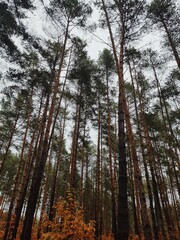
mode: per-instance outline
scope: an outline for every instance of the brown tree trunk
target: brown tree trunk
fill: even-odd
[[[166,220],[166,227],[168,230],[171,239],[172,239],[175,232],[177,237],[178,235],[178,229],[177,222],[174,221],[172,211],[172,202],[170,205],[169,195],[167,187],[167,183],[165,180],[163,173],[162,165],[160,164],[160,160],[158,154],[158,152],[160,152],[157,141],[155,140],[155,136],[153,132],[154,143],[154,147],[155,151],[154,152],[156,159],[157,164],[158,166],[157,170],[156,177],[159,187],[159,194],[161,199],[161,203],[163,208],[164,215]]]
[[[168,141],[169,149],[174,152],[175,158],[179,166],[179,160],[178,153],[177,153],[180,148],[179,149],[179,144],[177,139],[176,138],[174,134],[170,120],[168,111],[165,100],[162,94],[160,83],[158,78],[157,75],[155,67],[152,61],[151,62],[152,70],[153,70],[158,92],[158,95],[160,100],[161,112],[164,125],[165,129],[165,134],[169,134],[168,133],[170,130],[171,138],[170,140],[168,136]],[[174,175],[176,180],[177,188],[180,197],[180,187],[179,180],[176,169],[174,158],[172,158],[172,164],[174,171]],[[166,118],[163,109],[163,107],[165,108]],[[167,127],[166,123],[166,119],[167,119],[168,125],[168,127]],[[174,145],[173,143],[174,141]],[[169,127],[169,130],[168,128]]]
[[[27,157],[24,168],[22,176],[22,180],[19,192],[19,196],[18,196],[16,205],[15,210],[15,216],[14,223],[10,231],[10,235],[12,239],[16,239],[16,236],[22,211],[24,202],[26,195],[30,177],[31,173],[33,169],[33,165],[36,154],[37,147],[39,140],[41,128],[39,128],[39,131],[37,135],[38,124],[39,125],[40,114],[42,106],[42,102],[41,100],[38,117],[35,125],[34,132],[33,132],[29,146]],[[35,146],[34,147],[34,151],[33,149],[34,141],[36,140]]]
[[[90,201],[89,203],[90,196],[90,192],[89,177],[89,154],[90,153],[86,152],[86,158],[85,156],[86,162],[85,178],[85,202],[84,206],[85,212],[85,222],[88,222],[89,219],[94,219],[94,215],[93,218],[91,215],[90,217]],[[91,212],[95,212],[93,211],[91,211]],[[93,190],[92,191],[93,193]]]
[[[41,208],[40,217],[38,226],[37,235],[37,239],[40,239],[41,235],[41,229],[42,231],[41,225],[43,221],[43,215],[44,217],[47,201],[49,191],[50,183],[50,174],[52,169],[50,168],[52,167],[51,160],[51,152],[50,154],[49,160],[47,164],[48,165],[47,170],[47,174],[44,188],[44,192],[42,188],[42,190],[43,194]]]
[[[132,68],[129,60],[128,58],[128,63],[130,74],[132,85],[133,92],[133,96],[135,108],[136,119],[138,131],[140,142],[142,153],[143,162],[145,171],[146,183],[147,183],[148,195],[150,204],[150,208],[152,220],[152,222],[154,237],[157,240],[158,240],[159,229],[158,228],[156,219],[153,204],[153,198],[152,191],[150,183],[150,179],[148,170],[147,163],[145,157],[145,152],[142,135],[141,132],[140,122],[138,110],[137,103],[135,87],[134,83],[134,79],[132,71]],[[136,78],[136,74],[135,72],[135,76]],[[135,69],[135,66],[134,67]]]
[[[162,212],[159,198],[157,184],[155,177],[154,171],[154,167],[155,163],[154,158],[152,155],[152,147],[148,131],[144,113],[144,109],[142,101],[142,97],[140,91],[140,87],[136,78],[135,78],[137,86],[137,94],[139,98],[140,107],[141,119],[141,123],[143,128],[147,150],[147,156],[148,162],[150,166],[150,170],[152,178],[152,187],[154,195],[155,205],[156,213],[158,221],[159,219],[159,224],[161,227],[163,235],[165,238],[169,239],[168,237],[168,233],[166,232],[164,227],[163,220]]]
[[[58,92],[59,86],[60,77],[64,60],[65,54],[66,45],[68,36],[69,24],[69,20],[68,23],[66,27],[65,37],[60,62],[56,80],[54,86],[53,90],[53,94],[51,104],[49,111],[49,115],[48,117],[46,129],[42,146],[40,146],[39,152],[36,160],[36,164],[34,172],[28,201],[25,218],[21,236],[21,240],[29,240],[31,239],[31,235],[33,220],[35,210],[41,183],[42,178],[46,161],[48,153],[49,137],[51,125],[56,101],[56,97]]]
[[[180,71],[180,58],[178,54],[177,50],[172,38],[167,26],[163,18],[161,21],[162,23],[168,38],[170,46],[171,46],[173,53],[179,69]]]
[[[65,125],[66,119],[66,106],[65,108],[64,115],[62,121],[64,121],[60,123],[60,138],[59,142],[58,147],[57,161],[55,169],[54,177],[52,183],[53,181],[51,192],[50,199],[49,216],[49,220],[52,221],[54,217],[55,213],[54,209],[55,197],[56,190],[57,184],[58,171],[59,171],[61,164],[62,157],[62,153],[64,138]]]
[[[132,204],[133,215],[134,229],[135,235],[136,235],[141,239],[142,239],[143,233],[141,224],[140,211],[139,196],[138,198],[137,192],[134,185],[134,174],[135,176],[133,169],[133,164],[131,154],[130,145],[128,140],[128,144],[129,160],[129,171],[130,185]]]
[[[127,104],[125,103],[126,104],[125,109],[125,114],[127,129],[128,134],[128,138],[130,145],[133,163],[134,168],[134,172],[135,176],[134,175],[136,190],[137,191],[140,199],[141,209],[141,214],[142,220],[143,230],[145,237],[145,239],[150,240],[152,239],[151,227],[148,215],[146,200],[146,198],[143,184],[141,171],[139,162],[136,151],[136,145],[133,134],[130,119],[129,110]]]
[[[109,89],[109,85],[108,72],[106,72],[106,86],[107,104],[107,114],[108,134],[108,139],[109,157],[109,161],[110,173],[111,191],[111,195],[112,219],[112,232],[114,236],[115,240],[117,237],[117,226],[116,213],[116,209],[115,192],[115,188],[114,175],[112,159],[112,148],[111,131],[111,123],[110,108],[110,104]]]
[[[77,156],[78,144],[79,132],[80,124],[80,120],[81,108],[79,104],[77,102],[76,110],[76,114],[74,130],[73,135],[72,149],[71,158],[71,183],[70,185],[72,189],[75,189],[77,187],[76,182],[76,168]]]
[[[100,205],[99,207],[100,199],[100,176],[101,172],[100,168],[101,160],[101,153],[100,148],[101,148],[100,144],[101,134],[101,111],[100,96],[98,96],[98,129],[97,146],[97,153],[96,170],[96,179],[95,196],[95,214],[96,232],[96,236],[97,238],[100,234],[99,233],[99,228],[100,222],[99,224]]]
[[[112,31],[111,29],[111,25],[108,14],[105,2],[102,0],[102,6],[104,11],[109,32],[115,61],[118,74],[119,86],[119,90],[118,113],[118,136],[119,168],[119,175],[118,184],[119,188],[118,205],[118,230],[117,239],[120,240],[128,240],[129,229],[128,216],[128,212],[127,189],[127,167],[126,156],[125,135],[124,118],[125,114],[124,109],[125,104],[124,106],[125,99],[123,98],[124,96],[124,81],[123,70],[124,54],[125,40],[124,23],[123,14],[121,14],[121,22],[122,28],[121,26],[120,47],[120,59],[118,60],[117,54]]]
[[[84,174],[85,158],[85,149],[86,133],[86,114],[85,112],[84,123],[83,138],[82,142],[81,151],[81,171],[80,186],[80,195],[79,200],[80,206],[82,206],[83,200],[83,190]]]
[[[14,203],[17,196],[17,193],[20,181],[20,174],[22,170],[23,159],[25,147],[27,137],[28,129],[29,131],[30,120],[32,109],[32,99],[33,89],[29,100],[29,104],[28,108],[29,110],[27,118],[26,126],[22,143],[22,146],[21,151],[17,168],[17,170],[15,178],[15,182],[11,198],[9,209],[8,211],[6,223],[5,230],[3,238],[3,240],[7,240],[6,239],[8,235],[10,225],[11,221],[12,213],[14,207]]]

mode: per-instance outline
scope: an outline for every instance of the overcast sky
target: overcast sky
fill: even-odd
[[[29,12],[28,15],[30,17],[24,20],[23,21],[31,33],[36,36],[40,36],[45,39],[51,38],[53,35],[53,28],[48,26],[48,20],[45,15],[44,12],[44,8],[40,2],[41,1],[37,0],[36,1],[37,10],[33,12]],[[101,29],[98,27],[95,32],[85,31],[80,31],[76,29],[73,30],[73,34],[81,37],[87,41],[88,47],[88,51],[91,58],[96,59],[98,58],[99,52],[103,50],[106,47],[108,47],[108,45],[102,42],[108,42],[108,31],[106,30]],[[92,16],[88,19],[87,24],[88,25],[95,23],[98,24],[99,14],[99,10],[98,10],[93,7],[93,11]]]
[[[32,12],[28,12],[29,18],[25,19],[24,22],[27,27],[33,35],[41,36],[45,39],[47,39],[51,37],[50,35],[54,36],[53,35],[53,30],[52,26],[49,25],[48,20],[45,15],[44,12],[44,8],[40,2],[39,0],[35,0],[37,8],[37,10]],[[87,32],[81,31],[77,31],[75,28],[73,32],[76,36],[76,34],[86,40],[88,45],[88,51],[91,58],[96,59],[98,58],[99,52],[103,50],[104,48],[108,48],[108,45],[105,43],[109,43],[109,35],[108,30],[103,30],[98,27],[95,32],[85,31]],[[159,50],[160,46],[159,44],[159,40],[160,34],[156,32],[152,34],[147,34],[144,38],[137,42],[139,43],[135,45],[135,46],[139,48],[144,48],[152,46],[156,49]],[[98,9],[96,9],[93,5],[93,12],[92,16],[88,19],[87,25],[93,24],[94,23],[98,24],[98,22],[100,14]]]

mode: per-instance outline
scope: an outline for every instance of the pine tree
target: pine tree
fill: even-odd
[[[168,0],[155,0],[151,2],[151,3],[148,7],[148,16],[151,20],[153,24],[157,25],[159,29],[162,29],[165,33],[166,38],[171,48],[179,69],[180,69],[180,59],[178,51],[179,43],[179,37],[180,27],[179,29],[180,23],[179,21],[180,17],[180,11],[177,5],[176,6],[176,1]]]
[[[46,101],[48,106],[50,100],[50,104],[48,116],[47,115],[48,109],[49,108],[45,107],[44,112],[43,123],[45,132],[42,136],[40,140],[39,148],[34,172],[27,206],[24,223],[22,232],[21,236],[21,240],[25,239],[27,240],[31,238],[31,233],[33,221],[34,214],[36,206],[42,178],[47,157],[49,149],[48,148],[50,145],[49,139],[50,135],[50,129],[52,125],[53,116],[59,87],[60,78],[65,57],[69,31],[71,23],[76,21],[76,24],[82,24],[83,22],[91,11],[87,5],[83,6],[80,2],[76,1],[71,2],[67,1],[58,2],[53,0],[50,5],[52,6],[51,11],[59,11],[63,19],[65,13],[64,24],[65,24],[63,45],[60,53],[58,66],[57,73],[52,89],[52,98],[48,97]],[[47,123],[45,128],[46,118],[47,116]]]
[[[118,126],[118,134],[119,142],[118,140],[119,163],[119,198],[118,205],[119,209],[118,218],[118,235],[117,239],[128,239],[128,214],[127,191],[127,163],[126,158],[125,135],[124,119],[125,117],[125,102],[124,79],[124,69],[123,71],[124,63],[124,59],[125,47],[128,42],[138,36],[136,29],[141,20],[141,16],[143,12],[144,1],[115,1],[111,4],[107,4],[106,1],[102,0],[97,3],[103,9],[105,17],[106,26],[108,27],[112,46],[113,52],[114,57],[117,70],[119,82],[119,87]],[[113,34],[111,21],[115,14],[119,20],[118,30],[118,34],[120,45],[119,50],[116,49],[115,38]],[[117,52],[121,53],[119,58]]]

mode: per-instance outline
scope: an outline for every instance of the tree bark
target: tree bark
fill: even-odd
[[[116,66],[118,74],[119,85],[119,89],[118,112],[118,138],[119,166],[119,174],[118,185],[119,189],[118,204],[118,227],[117,240],[128,240],[129,231],[128,212],[127,189],[127,166],[126,157],[125,134],[124,119],[125,115],[124,105],[125,99],[123,98],[124,86],[123,66],[124,58],[125,36],[124,27],[124,23],[123,14],[121,14],[121,21],[122,29],[121,27],[120,52],[120,59],[118,60],[117,54],[112,31],[111,29],[111,25],[106,7],[105,1],[103,0],[102,1],[102,6],[104,11],[109,32],[115,61]]]
[[[11,198],[9,209],[8,211],[6,223],[5,230],[3,238],[3,240],[6,240],[8,235],[10,225],[11,221],[12,213],[14,207],[14,203],[17,196],[18,186],[20,183],[20,174],[22,170],[22,166],[24,153],[27,136],[28,130],[29,130],[30,120],[32,109],[32,99],[33,89],[29,100],[29,102],[30,102],[28,107],[29,111],[28,112],[26,126],[22,143],[22,146],[20,155],[18,164],[15,178],[15,182],[14,187]]]
[[[171,47],[176,61],[179,69],[180,71],[180,58],[179,56],[176,48],[170,33],[166,24],[164,20],[162,18],[161,21],[165,30],[166,33]]]
[[[158,240],[159,229],[158,228],[156,219],[153,204],[153,198],[149,175],[148,168],[145,156],[145,152],[141,130],[139,115],[138,110],[136,94],[135,86],[134,81],[134,76],[136,79],[136,70],[133,78],[133,74],[132,69],[129,58],[127,58],[129,69],[131,80],[133,92],[133,97],[134,101],[136,118],[138,131],[140,142],[142,153],[143,162],[145,171],[145,174],[147,186],[148,194],[150,205],[151,219],[152,217],[153,234],[155,239]],[[133,60],[133,66],[135,69],[135,65]]]
[[[58,93],[60,77],[64,60],[65,54],[66,45],[68,36],[69,24],[69,19],[66,28],[65,37],[63,46],[62,53],[56,80],[54,86],[53,94],[48,118],[47,123],[46,129],[44,137],[43,144],[40,149],[36,162],[36,164],[34,172],[28,201],[24,223],[21,236],[21,240],[29,240],[31,239],[31,235],[33,220],[35,210],[41,183],[42,178],[46,161],[48,153],[49,138],[50,130],[52,122],[53,114],[55,106],[57,93]]]

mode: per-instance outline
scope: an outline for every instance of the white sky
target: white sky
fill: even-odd
[[[51,27],[47,21],[47,19],[45,19],[45,14],[43,14],[44,9],[42,5],[39,0],[35,0],[38,10],[37,10],[33,12],[28,12],[29,18],[25,19],[24,22],[27,27],[32,34],[38,36],[40,36],[46,39],[48,39],[53,32],[53,27]],[[105,42],[109,43],[108,42],[109,34],[108,30],[100,29],[102,28],[97,28],[93,33],[89,32],[80,31],[76,29],[74,29],[73,33],[76,34],[86,40],[88,45],[88,52],[91,58],[96,59],[98,58],[99,52],[103,50],[104,48],[108,48],[108,46]],[[154,47],[158,46],[157,47],[158,50],[159,46],[159,38],[158,33],[156,33],[152,36],[148,35],[140,42],[139,42],[137,46],[139,47],[146,46],[150,41]],[[88,20],[87,25],[95,23],[98,24],[98,20],[100,14],[98,9],[93,8],[93,12],[92,16]]]
[[[48,39],[53,33],[53,27],[49,26],[49,24],[45,18],[45,16],[43,13],[44,9],[42,5],[39,1],[40,0],[36,0],[36,5],[38,8],[38,10],[31,12],[28,13],[29,18],[23,20],[24,24],[26,25],[30,32],[32,34],[36,36],[40,36],[45,39]],[[87,41],[88,47],[89,56],[94,59],[97,59],[100,51],[101,51],[105,48],[109,47],[99,39],[103,39],[106,43],[107,42],[108,32],[107,30],[102,30],[104,29],[97,28],[97,30],[96,31],[92,33],[88,31],[80,31],[76,29],[74,29],[73,34],[77,35],[81,37]],[[94,8],[92,16],[88,19],[87,24],[88,25],[95,23],[98,24],[99,15],[99,11],[98,10]]]

